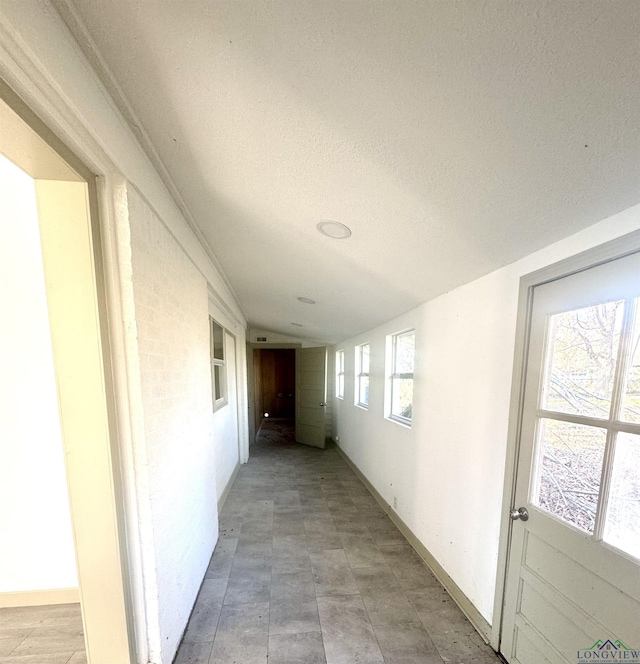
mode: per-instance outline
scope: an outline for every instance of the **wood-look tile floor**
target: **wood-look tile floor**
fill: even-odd
[[[80,604],[65,604],[29,607],[0,608],[0,664],[87,664],[81,614]]]
[[[267,420],[251,450],[250,462],[242,467],[220,515],[220,537],[174,664],[441,664],[445,663],[484,664],[499,662],[495,653],[486,645],[409,544],[335,449],[320,450],[295,444],[290,425]]]

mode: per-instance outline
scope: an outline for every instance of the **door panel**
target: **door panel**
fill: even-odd
[[[567,616],[572,615],[571,605],[567,606],[562,597],[550,591],[549,586],[539,584],[536,577],[523,578],[520,607],[520,614],[527,620],[530,625],[535,625],[536,630],[548,635],[551,642],[559,642],[565,639],[582,644],[586,644],[590,638],[588,630],[582,628],[579,621],[571,619]]]
[[[296,349],[296,442],[324,449],[325,441],[326,372],[327,352],[326,347]]]
[[[635,254],[535,288],[533,295],[514,508],[527,507],[530,519],[513,521],[505,599],[501,651],[509,662],[575,663],[580,651],[595,650],[582,659],[598,659],[600,645],[611,639],[611,651],[640,648],[640,461],[637,454],[640,443],[640,424],[633,419],[640,410],[640,355],[637,348],[640,313],[640,254]],[[640,661],[626,656],[624,661]]]
[[[517,633],[517,641],[519,657],[517,661],[521,664],[552,664],[554,660],[547,657],[541,652],[539,648],[535,647],[530,639],[528,637],[526,622]]]

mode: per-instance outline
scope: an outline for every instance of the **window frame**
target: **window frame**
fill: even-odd
[[[344,369],[345,365],[345,353],[344,349],[336,350],[336,398],[343,400],[344,398],[344,381],[345,373]]]
[[[411,403],[412,411],[414,402],[413,393],[413,389],[415,386],[415,328],[413,328],[389,335],[390,345],[389,362],[388,391],[388,398],[387,419],[408,427],[412,426],[412,416],[408,418],[398,414],[393,413],[394,393],[394,387],[395,381],[402,380],[412,380],[412,398]],[[398,339],[407,336],[414,336],[414,344],[413,371],[402,373],[396,371],[397,367],[397,355]]]
[[[355,347],[355,378],[354,401],[354,405],[355,405],[368,411],[369,405],[369,395],[367,395],[367,400],[366,402],[362,400],[362,379],[366,378],[370,387],[370,365],[367,372],[362,371],[363,363],[363,352],[366,346],[368,350],[369,364],[371,357],[371,347],[370,343],[363,343]]]
[[[226,343],[227,331],[225,327],[219,323],[211,316],[209,316],[210,345],[211,378],[212,400],[213,413],[227,405],[228,401],[228,392],[226,362]],[[222,332],[222,358],[215,357],[215,329],[216,325]],[[220,389],[218,395],[216,388],[216,370],[218,374],[218,382]]]
[[[579,297],[575,305],[570,295],[566,297],[569,305],[556,306],[545,314],[544,329],[540,335],[543,340],[540,349],[540,371],[534,393],[536,397],[523,401],[523,409],[534,410],[535,424],[530,462],[530,475],[527,499],[530,506],[563,526],[637,564],[640,560],[640,556],[634,551],[624,548],[625,543],[608,530],[611,503],[615,496],[614,490],[617,453],[623,448],[625,435],[640,436],[640,422],[625,418],[624,410],[627,386],[634,357],[634,340],[638,318],[640,314],[640,295],[626,293],[621,289],[617,293],[590,301]],[[557,316],[612,303],[616,300],[622,303],[623,309],[618,333],[619,337],[611,385],[607,390],[610,399],[606,414],[598,415],[593,413],[577,412],[553,406],[546,398],[553,373],[553,359],[555,348]],[[597,429],[604,433],[603,449],[592,528],[588,529],[565,516],[552,511],[540,501],[540,488],[543,482],[544,445],[542,431],[545,421],[579,426],[585,429]],[[590,271],[602,266],[593,266],[581,272],[588,280]],[[582,296],[587,292],[588,284],[578,284]],[[533,315],[528,329],[531,334],[536,324]],[[527,354],[527,364],[532,356],[530,344]],[[562,287],[562,277],[555,281]],[[623,256],[609,261],[624,260]],[[539,283],[534,289],[544,285]]]

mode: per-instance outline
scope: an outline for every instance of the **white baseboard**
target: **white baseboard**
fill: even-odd
[[[336,448],[376,500],[395,524],[459,607],[485,641],[489,644],[491,636],[491,626],[433,556],[401,518],[386,501],[340,446],[336,443]]]
[[[80,602],[79,588],[63,588],[61,589],[53,589],[13,592],[0,592],[0,608],[31,606],[37,606],[57,604],[68,604]]]
[[[240,469],[240,463],[238,462],[231,475],[224,489],[217,502],[218,512],[219,513],[224,505],[235,480]]]

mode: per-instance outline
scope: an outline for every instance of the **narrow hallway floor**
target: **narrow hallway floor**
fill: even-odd
[[[220,516],[220,537],[176,659],[176,664],[390,664],[483,664],[500,662],[334,447],[322,450],[295,444],[292,427],[286,423],[266,420],[251,451],[251,458],[238,474]]]

